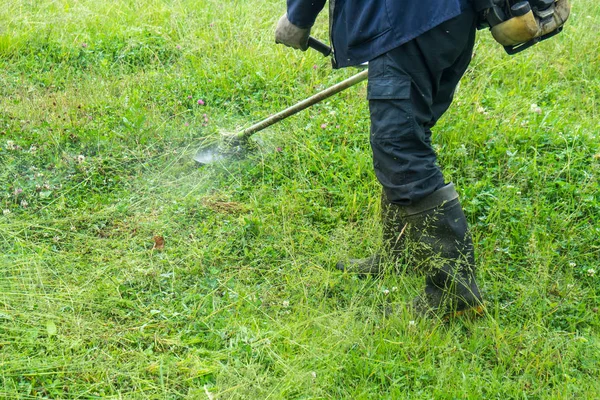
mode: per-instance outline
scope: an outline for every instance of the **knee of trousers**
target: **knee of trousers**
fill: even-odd
[[[371,120],[371,130],[370,141],[373,154],[373,163],[376,175],[389,201],[401,205],[409,205],[430,194],[445,185],[443,175],[437,163],[437,156],[431,145],[431,131],[414,117],[410,96],[403,98],[380,99],[370,96],[369,101]]]

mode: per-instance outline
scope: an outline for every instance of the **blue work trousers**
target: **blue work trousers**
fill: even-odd
[[[371,143],[375,173],[388,200],[393,203],[404,206],[412,205],[445,185],[444,177],[437,162],[437,157],[431,143],[431,129],[451,104],[456,87],[471,61],[476,31],[476,14],[470,10],[443,23],[410,41],[370,61],[369,69],[368,95],[371,123]]]

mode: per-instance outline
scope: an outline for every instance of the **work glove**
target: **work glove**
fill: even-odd
[[[286,13],[279,19],[275,33],[275,40],[277,44],[283,44],[290,47],[304,51],[308,50],[308,41],[310,33],[310,28],[300,28],[289,21]]]

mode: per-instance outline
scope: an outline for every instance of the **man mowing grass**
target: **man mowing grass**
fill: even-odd
[[[413,301],[414,310],[420,314],[456,315],[468,310],[482,312],[482,297],[475,278],[476,269],[472,239],[454,184],[446,182],[431,143],[432,129],[451,104],[456,87],[471,61],[477,27],[490,27],[495,38],[510,53],[517,52],[558,32],[568,16],[568,0],[534,0],[517,2],[500,0],[414,0],[400,1],[378,0],[360,1],[356,0],[336,1],[330,0],[331,40],[334,50],[334,66],[340,68],[369,62],[368,95],[371,124],[370,140],[375,173],[382,186],[381,215],[383,225],[384,251],[368,258],[337,263],[338,269],[367,274],[379,274],[386,261],[396,262],[406,253],[411,267],[427,274],[424,294]],[[305,51],[308,47],[308,40],[311,28],[326,0],[287,0],[287,13],[279,20],[276,31],[276,42]]]

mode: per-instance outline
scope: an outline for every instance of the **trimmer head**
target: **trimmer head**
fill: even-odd
[[[200,164],[203,165],[211,164],[229,159],[233,160],[238,159],[242,159],[256,147],[255,143],[250,142],[248,138],[230,134],[223,134],[220,142],[216,143],[200,148],[194,156],[194,160]]]
[[[212,164],[227,157],[219,151],[217,146],[212,147],[204,148],[198,150],[193,159],[200,164],[203,165]]]

